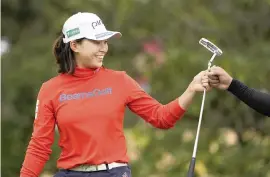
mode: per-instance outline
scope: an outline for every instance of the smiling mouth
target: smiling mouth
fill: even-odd
[[[96,56],[99,60],[103,60],[104,56]]]

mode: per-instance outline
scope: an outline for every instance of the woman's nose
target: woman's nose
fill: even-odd
[[[107,52],[108,48],[108,44],[106,42],[102,42],[100,45],[100,50],[104,52]]]

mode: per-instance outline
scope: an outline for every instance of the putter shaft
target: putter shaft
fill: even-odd
[[[202,101],[200,112],[198,125],[196,135],[195,142],[194,146],[193,153],[192,157],[196,158],[196,154],[197,150],[198,142],[200,131],[202,118],[204,107],[205,100],[206,94],[206,89],[204,89]],[[208,63],[208,69],[209,71],[212,65],[212,62],[214,59],[216,55],[215,53],[214,53]]]
[[[199,138],[201,125],[203,112],[204,108],[205,99],[206,95],[206,89],[204,88],[203,96],[201,106],[200,112],[198,125],[197,128],[196,136],[194,146],[192,157],[192,159],[189,166],[188,176],[186,177],[194,177],[194,172],[196,161],[196,155],[197,151],[198,141]],[[214,53],[208,63],[208,69],[206,70],[210,70],[211,66],[212,66],[212,62],[217,54],[215,53]]]

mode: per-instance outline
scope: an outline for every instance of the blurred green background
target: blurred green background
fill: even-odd
[[[60,32],[64,21],[71,15],[77,12],[82,11],[97,13],[106,25],[108,29],[122,31],[123,37],[119,40],[110,40],[109,53],[105,59],[105,66],[117,70],[124,70],[139,82],[146,91],[159,101],[164,104],[181,95],[197,73],[207,68],[207,63],[211,56],[210,52],[198,44],[199,39],[204,37],[215,43],[223,50],[224,54],[216,59],[214,64],[223,67],[234,77],[239,79],[249,86],[266,92],[270,90],[270,0],[191,0],[187,1],[173,0],[67,0],[63,1],[51,0],[2,0],[1,52],[2,80],[2,112],[1,172],[3,177],[13,177],[18,176],[30,138],[32,130],[36,97],[41,84],[57,74],[55,60],[52,54],[52,44]],[[257,113],[240,102],[229,93],[225,91],[213,90],[207,94],[197,155],[196,172],[196,177],[270,177],[270,119]],[[192,154],[201,103],[202,94],[197,94],[190,108],[185,115],[174,128],[167,131],[155,129],[128,110],[126,111],[125,130],[131,161],[132,173],[133,177],[185,177]],[[53,153],[44,170],[41,177],[50,177],[56,172],[56,161],[59,155],[57,137],[53,147]]]

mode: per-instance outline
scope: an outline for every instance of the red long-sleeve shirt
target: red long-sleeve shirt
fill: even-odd
[[[88,69],[76,68],[74,75],[61,74],[44,83],[39,91],[36,109],[36,116],[32,135],[21,170],[21,177],[37,177],[41,172],[51,153],[51,146],[54,140],[55,125],[59,131],[60,136],[59,145],[61,149],[61,153],[57,163],[57,168],[69,169],[81,164],[96,164],[116,162],[128,162],[127,150],[123,128],[123,119],[126,106],[135,113],[157,128],[166,129],[173,127],[177,120],[183,116],[185,110],[180,107],[176,99],[164,106],[151,97],[130,77],[125,72],[110,70],[102,67],[98,72]]]

